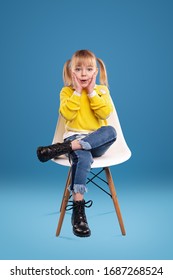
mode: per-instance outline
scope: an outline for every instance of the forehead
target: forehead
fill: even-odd
[[[72,67],[79,66],[89,66],[96,67],[96,60],[94,58],[90,57],[74,57],[71,64],[72,64]]]

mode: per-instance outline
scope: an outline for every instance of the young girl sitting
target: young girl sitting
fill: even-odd
[[[116,130],[111,126],[107,125],[106,119],[109,117],[113,110],[108,87],[107,75],[105,66],[102,60],[98,58],[89,50],[80,50],[75,52],[71,59],[66,62],[63,70],[64,84],[65,84],[60,93],[60,105],[59,112],[66,121],[65,129],[65,133],[63,137],[64,142],[42,147],[38,147],[37,152],[38,159],[42,162],[45,162],[51,159],[59,156],[63,154],[68,154],[72,167],[71,184],[69,188],[73,196],[73,205],[72,220],[73,232],[76,236],[83,237],[87,237],[91,235],[91,232],[87,222],[85,211],[85,207],[87,203],[84,199],[84,193],[87,191],[86,186],[87,177],[94,159],[92,158],[102,156],[113,143],[116,139]],[[96,77],[100,69],[100,85],[96,85]]]

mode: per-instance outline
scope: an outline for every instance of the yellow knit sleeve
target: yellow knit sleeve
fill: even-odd
[[[94,92],[91,96],[89,95],[90,104],[91,108],[94,112],[97,118],[103,119],[103,120],[108,118],[111,113],[112,113],[113,109],[113,108],[111,100],[109,91],[107,87],[105,86],[99,85],[101,86],[96,86]]]
[[[60,93],[60,104],[59,113],[67,120],[73,120],[76,116],[80,108],[80,104],[81,96],[74,93],[76,92],[70,87],[63,87]]]

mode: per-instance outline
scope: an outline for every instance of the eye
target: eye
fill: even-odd
[[[76,67],[75,70],[76,72],[77,70],[77,72],[81,70],[81,68],[80,67]]]
[[[93,71],[93,69],[94,68],[90,67],[86,70],[91,71]]]

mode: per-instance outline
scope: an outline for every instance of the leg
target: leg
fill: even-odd
[[[111,126],[102,126],[102,127],[90,134],[89,134],[85,137],[79,141],[83,149],[90,150],[93,156],[94,157],[98,157],[104,154],[111,145],[116,141],[117,135],[115,129]]]
[[[72,176],[70,188],[73,194],[73,203],[72,210],[73,208],[72,219],[73,233],[78,236],[81,237],[86,237],[90,236],[91,232],[88,225],[87,220],[85,213],[85,207],[90,207],[92,205],[88,206],[87,206],[87,202],[83,198],[86,191],[86,182],[88,174],[90,171],[91,165],[93,161],[90,151],[80,150],[76,150],[78,151],[73,151],[70,155],[70,157],[72,161]]]
[[[80,193],[82,196],[87,191],[86,186],[86,184],[87,178],[91,168],[91,164],[93,163],[93,158],[91,152],[86,150],[77,150],[72,152],[71,151],[70,158],[72,162],[72,178],[71,182],[70,189],[74,194]]]
[[[99,156],[103,154],[110,146],[116,139],[116,133],[115,129],[111,126],[102,126],[102,127],[92,133],[91,133],[85,137],[81,140],[76,140],[74,136],[73,140],[74,138],[75,140],[73,141],[69,140],[62,143],[58,143],[51,145],[43,147],[42,146],[37,148],[37,155],[38,159],[42,162],[45,162],[49,160],[57,157],[64,154],[69,154],[74,150],[78,150],[82,149],[87,150],[93,150],[93,151],[99,148],[100,153],[96,156]]]

